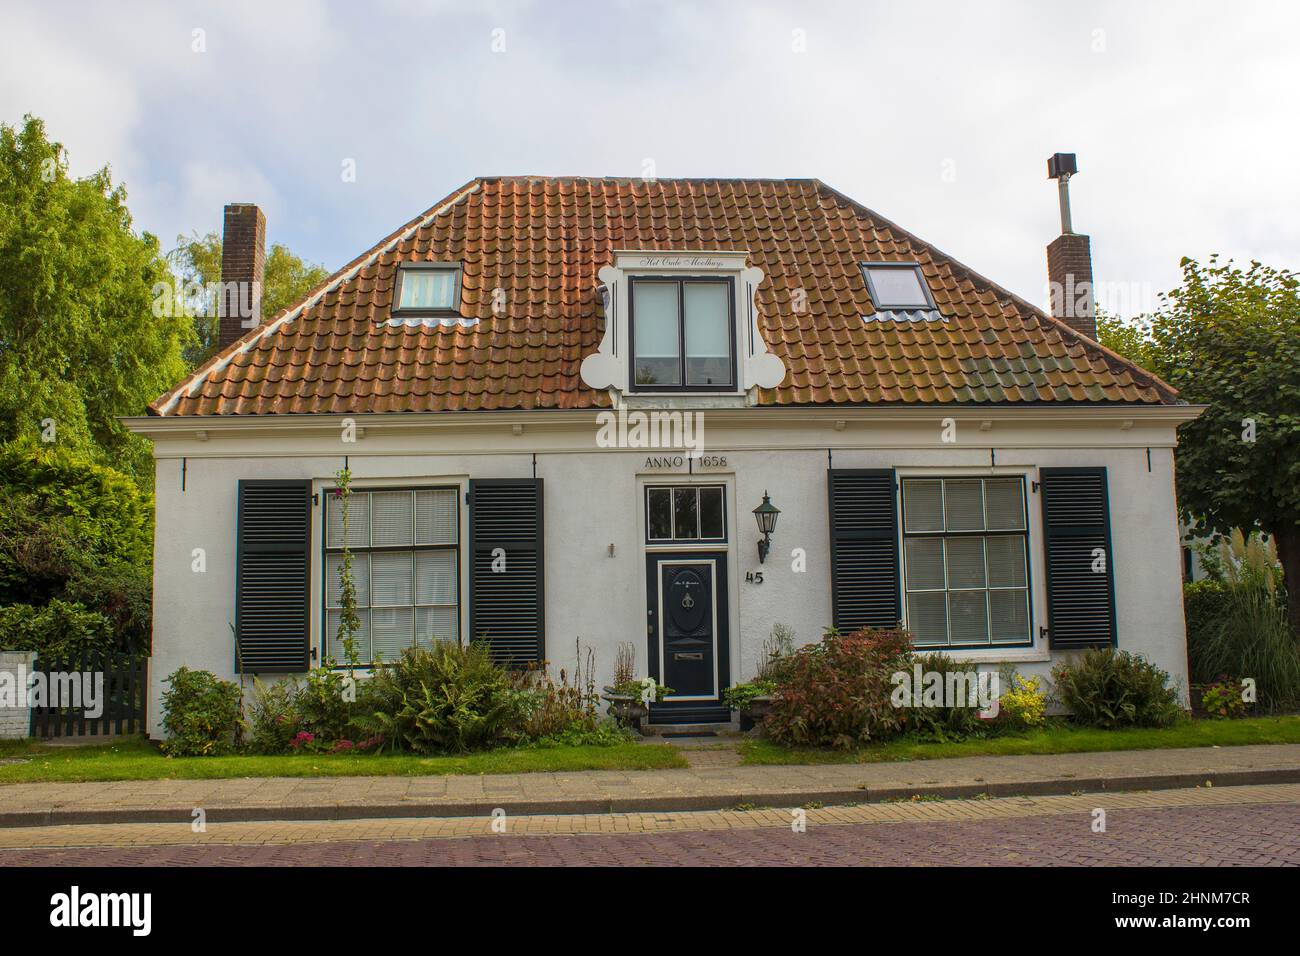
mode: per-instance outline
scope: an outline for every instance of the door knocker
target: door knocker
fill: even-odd
[[[695,602],[688,592],[683,598],[681,604],[682,607],[688,609],[693,608]]]

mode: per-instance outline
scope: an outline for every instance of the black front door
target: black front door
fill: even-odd
[[[720,705],[720,692],[728,685],[726,566],[726,554],[648,554],[648,595],[649,673],[673,691],[671,695],[651,709],[652,720],[659,722],[707,722],[729,719],[729,712]]]

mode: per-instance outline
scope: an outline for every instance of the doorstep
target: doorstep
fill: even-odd
[[[550,772],[473,776],[284,778],[8,784],[0,787],[0,827],[101,823],[172,823],[189,828],[195,808],[204,810],[209,824],[246,821],[489,816],[497,809],[515,815],[716,810],[746,805],[757,807],[851,804],[930,798],[1098,793],[1098,806],[1105,806],[1104,792],[1288,783],[1300,783],[1300,743],[1025,756],[983,756],[892,763],[808,766],[702,766],[673,770]]]
[[[654,743],[681,741],[693,739],[702,740],[712,739],[716,742],[741,742],[737,722],[717,723],[668,724],[643,722],[641,726],[642,737]]]

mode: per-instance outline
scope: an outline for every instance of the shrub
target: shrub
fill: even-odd
[[[161,748],[170,756],[211,756],[230,752],[237,742],[242,728],[240,690],[236,684],[218,678],[210,672],[181,667],[165,679],[170,688],[163,693],[164,728],[168,736]]]
[[[0,528],[0,601],[31,600],[34,595],[24,562],[41,557],[21,551],[23,542],[13,536],[36,527],[52,527],[51,537],[74,545],[87,563],[119,562],[148,569],[152,555],[152,502],[129,475],[95,464],[68,451],[41,449],[20,442],[0,446],[0,491],[5,497],[7,520]],[[42,598],[57,596],[47,592]]]
[[[1041,689],[1042,681],[1038,676],[1026,677],[1012,672],[1007,683],[1007,688],[1000,696],[998,722],[1011,729],[1018,730],[1028,729],[1044,725],[1046,721],[1047,696]]]
[[[111,641],[114,648],[131,653],[149,654],[151,647],[152,613],[152,580],[149,565],[139,566],[117,562],[75,569],[64,586],[63,593],[67,599],[83,605],[103,615],[111,625]]]
[[[147,651],[150,622],[152,533],[152,501],[130,476],[96,464],[67,451],[39,448],[23,442],[0,446],[0,495],[7,504],[0,512],[0,605],[22,603],[43,606],[54,599],[79,604],[88,610],[104,614],[111,624],[111,635],[99,650]]]
[[[794,642],[795,632],[789,625],[777,623],[772,626],[769,638],[764,641],[761,658],[757,671],[756,682],[773,683],[780,679],[782,669],[794,651]]]
[[[563,746],[611,746],[635,741],[640,736],[630,729],[621,727],[612,721],[600,721],[588,729],[575,725],[558,733],[536,739],[531,745],[540,748],[549,748]]]
[[[253,683],[253,696],[249,709],[250,749],[259,754],[282,754],[290,751],[291,743],[301,728],[297,705],[298,686],[295,680],[289,679],[267,685],[255,677]]]
[[[1143,657],[1112,648],[1087,650],[1074,661],[1058,663],[1051,671],[1057,695],[1081,723],[1106,729],[1131,726],[1158,727],[1174,723],[1181,714],[1175,689],[1169,685],[1169,675]]]
[[[20,604],[0,608],[0,647],[10,650],[36,651],[40,656],[60,660],[75,660],[90,652],[99,652],[112,647],[112,625],[104,615],[87,610],[84,606],[55,599],[43,607]]]
[[[461,752],[488,748],[519,739],[529,706],[524,694],[513,687],[508,672],[493,662],[486,647],[476,643],[468,645],[440,643],[429,649],[417,647],[404,650],[396,662],[378,667],[367,691],[374,711],[360,714],[356,724],[372,735],[381,735],[389,746],[406,748],[420,753]]]
[[[363,711],[361,687],[362,682],[354,680],[352,695],[347,692],[349,674],[334,668],[332,660],[309,672],[303,685],[295,691],[294,704],[299,729],[309,732],[321,743],[350,738],[352,721]]]
[[[821,643],[800,648],[785,663],[766,727],[773,740],[785,744],[850,748],[897,733],[903,727],[903,712],[891,705],[891,675],[909,665],[910,638],[906,630],[863,630],[848,636],[830,630]]]
[[[919,706],[923,701],[916,701],[902,710],[906,729],[924,739],[939,740],[957,740],[985,734],[986,724],[979,717],[980,708],[971,706],[970,697],[957,702],[961,706]],[[913,671],[915,664],[920,664],[923,673],[938,673],[946,686],[960,676],[969,680],[968,688],[978,688],[978,672],[972,665],[957,661],[939,651],[916,656],[905,670]],[[921,688],[914,688],[914,693],[921,693]]]
[[[1210,683],[1225,673],[1255,678],[1259,705],[1265,711],[1291,710],[1300,704],[1300,641],[1289,623],[1285,597],[1274,575],[1241,574],[1223,582],[1202,581],[1185,586],[1184,595],[1187,626],[1189,668],[1193,682]]]
[[[596,733],[601,725],[598,709],[599,699],[595,686],[594,655],[590,648],[584,653],[579,645],[576,664],[571,675],[567,668],[560,668],[558,681],[550,676],[547,663],[508,672],[512,687],[520,696],[524,714],[519,729],[522,736],[530,740],[550,739]]]
[[[1189,653],[1193,647],[1200,643],[1211,627],[1223,616],[1228,595],[1228,587],[1225,582],[1212,580],[1202,580],[1183,584],[1183,598]]]

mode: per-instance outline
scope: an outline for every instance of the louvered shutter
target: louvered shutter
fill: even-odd
[[[1050,646],[1059,650],[1114,646],[1116,638],[1114,590],[1106,468],[1044,468],[1039,470],[1044,528]],[[1099,554],[1104,560],[1104,566],[1098,562]]]
[[[895,472],[891,469],[830,469],[828,474],[832,583],[833,623],[844,634],[865,627],[896,627],[901,619],[899,563]]]
[[[515,666],[544,659],[543,488],[542,479],[476,479],[469,482],[471,555],[470,566],[470,639],[486,641],[495,660]]]
[[[244,480],[238,485],[238,526],[236,604],[237,667],[244,673],[304,671],[308,669],[309,639],[309,588],[311,504],[311,481],[281,480]]]

